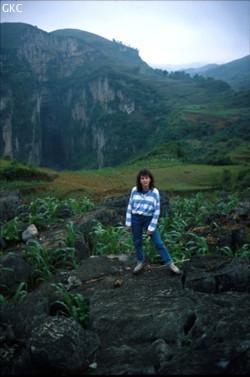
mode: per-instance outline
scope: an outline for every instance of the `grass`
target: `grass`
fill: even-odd
[[[173,210],[173,216],[164,216],[159,219],[158,227],[163,241],[168,247],[174,262],[178,263],[195,255],[209,255],[214,250],[210,250],[209,238],[198,234],[191,230],[187,232],[187,225],[192,224],[203,227],[205,215],[216,212],[221,213],[230,213],[240,202],[240,192],[231,192],[222,200],[220,191],[215,191],[204,193],[200,191],[188,198],[177,195],[171,199],[171,206]],[[80,264],[79,255],[74,247],[76,233],[74,229],[73,222],[69,222],[66,226],[67,233],[60,234],[58,246],[55,250],[40,244],[38,240],[31,240],[22,251],[22,257],[32,266],[33,272],[31,289],[42,281],[47,281],[59,269],[76,269]],[[130,254],[134,252],[131,234],[127,232],[123,224],[110,227],[106,227],[98,222],[90,233],[92,249],[92,255],[104,255],[125,253]],[[65,299],[54,302],[53,313],[72,316],[84,325],[88,313],[85,299],[80,295],[70,295],[63,287],[57,286]],[[37,212],[40,206],[48,207],[46,220],[48,224],[55,219],[58,199],[50,198],[44,199],[38,199],[30,204],[30,210]],[[235,251],[227,246],[222,247],[216,246],[216,253],[224,255],[249,258],[249,234],[244,244]],[[5,224],[2,224],[2,237],[6,239],[14,239],[20,223],[16,217],[12,222],[10,221],[6,224],[14,226],[5,228]],[[149,237],[144,234],[144,244],[147,256],[152,263],[161,261]],[[72,198],[69,203],[77,212],[82,213],[91,208],[90,204],[87,199],[77,204]],[[13,297],[7,299],[20,300],[27,296],[27,283],[21,283]],[[1,272],[10,270],[0,265]],[[3,302],[6,298],[0,295],[0,301]],[[214,222],[212,226],[218,226]]]
[[[215,109],[209,108],[210,109],[202,107],[205,105],[186,105],[183,111],[189,113],[187,112],[202,114],[218,116],[223,118],[227,118],[227,119],[231,116],[239,115],[240,116],[249,114],[249,109],[245,107],[237,108],[223,109],[219,109],[213,108]]]
[[[154,175],[157,188],[164,190],[170,193],[181,193],[185,194],[200,191],[217,189],[223,187],[223,179],[226,169],[229,173],[232,181],[236,180],[240,171],[246,169],[247,163],[237,165],[221,166],[186,164],[174,161],[151,159],[148,162],[143,160],[113,168],[106,168],[98,170],[66,171],[58,172],[45,168],[38,168],[38,170],[54,177],[53,181],[6,181],[2,180],[1,185],[2,189],[20,189],[22,193],[24,201],[28,201],[49,196],[61,199],[73,198],[79,200],[85,196],[96,204],[108,197],[121,195],[129,193],[136,181],[136,175],[139,170],[146,167],[150,169]],[[6,160],[3,165],[6,167]]]

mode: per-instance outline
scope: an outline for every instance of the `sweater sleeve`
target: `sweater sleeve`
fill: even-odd
[[[129,200],[126,213],[126,217],[125,224],[127,227],[131,227],[132,223],[132,209],[133,193],[134,189],[132,189]]]
[[[152,219],[148,227],[148,231],[153,232],[154,232],[157,226],[158,221],[160,214],[160,195],[158,190],[156,189],[154,189],[155,193],[154,206],[154,210]]]

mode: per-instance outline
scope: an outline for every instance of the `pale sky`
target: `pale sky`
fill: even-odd
[[[190,65],[190,63],[200,63],[204,65],[210,63],[227,63],[250,54],[250,0],[237,1],[229,0],[220,1],[214,0],[193,1],[185,0],[163,0],[159,1],[149,0],[134,1],[130,0],[122,0],[96,1],[90,0],[66,1],[31,1],[23,0],[7,1],[1,0],[1,22],[23,22],[28,23],[48,32],[59,29],[72,28],[90,32],[111,40],[114,39],[139,50],[139,54],[143,61],[152,66],[163,65]],[[14,4],[11,8],[3,4]]]

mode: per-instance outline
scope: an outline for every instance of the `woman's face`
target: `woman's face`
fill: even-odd
[[[151,181],[151,178],[148,176],[141,176],[140,178],[140,182],[142,186],[142,187],[144,190],[149,189],[149,185]]]

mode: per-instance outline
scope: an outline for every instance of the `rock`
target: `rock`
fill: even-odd
[[[34,224],[30,224],[32,225],[29,225],[27,229],[22,232],[22,240],[25,242],[31,239],[33,239],[37,237],[38,235],[38,231],[35,225]]]
[[[35,327],[28,342],[28,346],[30,350],[32,363],[37,367],[39,367],[46,371],[54,370],[58,372],[71,371],[75,371],[81,368],[88,358],[101,346],[97,335],[82,328],[73,318],[57,317],[47,317],[36,329]]]
[[[101,256],[91,257],[84,261],[80,267],[71,272],[57,273],[49,282],[45,282],[20,303],[12,305],[5,303],[1,310],[2,322],[11,325],[13,333],[12,345],[19,349],[18,358],[14,356],[4,363],[4,371],[20,371],[23,375],[29,370],[36,371],[42,368],[44,374],[52,370],[56,373],[69,373],[83,367],[87,375],[124,375],[157,374],[161,375],[200,374],[245,374],[249,371],[249,358],[250,340],[248,331],[249,321],[249,259],[243,259],[211,255],[190,258],[181,268],[183,272],[182,276],[173,275],[166,266],[154,264],[139,275],[134,275],[127,268],[129,262],[132,269],[134,262],[133,258],[127,259],[125,264],[123,255],[115,257]],[[73,293],[77,293],[83,296],[89,304],[89,318],[84,329],[74,321],[51,315],[48,308],[54,296],[48,294],[51,281],[62,282]],[[90,336],[90,345],[84,349],[88,338],[86,331]],[[119,288],[115,287],[116,281],[123,281]],[[29,358],[27,351],[28,344],[31,348]],[[87,367],[95,362],[96,368]],[[24,345],[19,339],[25,339]]]
[[[76,234],[75,239],[74,246],[76,250],[78,253],[80,260],[82,260],[86,259],[91,255],[91,251],[83,235],[81,234]]]
[[[19,212],[19,207],[22,205],[21,196],[20,190],[7,190],[5,191],[0,191],[0,220],[4,221],[7,220],[13,219]]]
[[[61,270],[28,294],[22,302],[1,302],[2,335],[1,350],[3,356],[2,375],[50,374],[126,375],[245,375],[250,373],[250,338],[249,334],[250,264],[249,258],[239,258],[216,253],[209,255],[194,255],[185,261],[177,263],[182,272],[181,276],[173,275],[165,265],[149,263],[140,275],[135,275],[131,272],[135,264],[135,255],[128,253],[104,256],[91,256],[91,248],[87,240],[97,220],[105,226],[113,226],[124,220],[124,208],[120,211],[115,210],[118,199],[112,205],[112,200],[83,216],[77,216],[72,219],[76,232],[81,231],[76,243],[82,264],[74,270]],[[57,315],[51,309],[53,301],[59,298],[51,283],[62,283],[68,294],[75,293],[85,298],[88,304],[89,316],[84,327],[74,320]],[[244,229],[242,237],[247,234],[247,225],[248,217],[241,210],[236,223],[230,223],[234,217],[234,213],[216,217],[218,227],[213,228],[213,215],[207,218],[207,225],[191,228],[194,232],[205,237],[213,237],[215,251],[217,246],[216,236],[222,235],[220,245],[229,240],[232,244],[232,229]],[[2,283],[6,285],[6,289],[14,293],[13,283],[15,274],[19,277],[18,281],[29,278],[31,270],[27,274],[18,276],[20,266],[27,270],[20,257],[6,254],[2,264],[10,274],[4,276]],[[60,226],[46,232],[46,247],[50,247],[55,235],[64,234],[64,227]],[[186,230],[186,236],[192,230],[189,226]],[[245,219],[239,224],[239,216]],[[121,201],[124,205],[126,201],[122,197]]]
[[[2,269],[0,279],[0,293],[6,297],[10,296],[15,293],[20,283],[29,283],[31,280],[33,269],[21,256],[17,254],[13,254],[9,253],[1,256],[1,263]]]
[[[73,216],[74,214],[74,210],[69,206],[64,204],[64,205],[59,206],[57,212],[57,217],[60,218],[65,219]]]
[[[97,224],[99,221],[102,225],[107,226],[114,226],[120,224],[123,219],[115,210],[103,207],[97,207],[99,208],[93,210],[86,214],[78,218],[74,223],[74,228],[76,232],[81,232],[84,236],[87,240],[89,235],[89,234],[94,228]]]
[[[192,258],[192,263],[189,267],[186,263],[186,268],[188,268],[188,273],[186,274],[184,286],[195,291],[213,293],[218,293],[230,291],[246,292],[250,292],[250,282],[249,267],[244,258],[230,258],[223,256],[214,255],[212,256],[197,256]],[[247,282],[248,288],[246,285]]]

